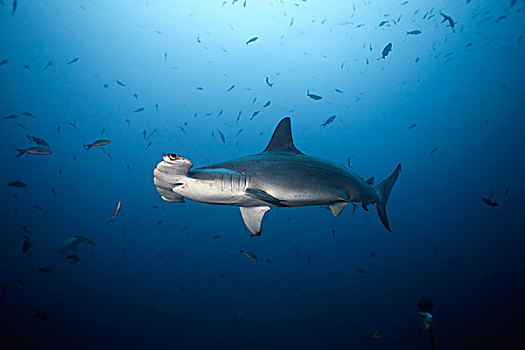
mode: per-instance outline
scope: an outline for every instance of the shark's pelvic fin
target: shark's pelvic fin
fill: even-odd
[[[374,176],[372,176],[366,180],[366,183],[370,185],[373,185],[375,179]]]
[[[275,197],[260,189],[251,188],[247,188],[245,191],[249,196],[253,197],[273,205],[276,206],[287,206],[282,203],[282,201]]]
[[[338,216],[349,203],[347,202],[337,202],[330,205],[329,206],[330,209],[334,216]]]
[[[248,207],[244,207],[240,206],[240,211],[245,224],[250,231],[255,235],[260,235],[261,231],[262,222],[264,215],[271,208],[268,206]]]
[[[393,173],[382,182],[378,185],[375,188],[379,198],[378,202],[374,203],[381,221],[386,229],[391,232],[386,212],[386,204],[392,189],[398,177],[401,170],[401,164],[398,164],[396,168]]]
[[[303,155],[295,146],[293,142],[291,131],[291,123],[289,117],[285,117],[280,121],[275,130],[273,134],[269,143],[266,148],[263,152],[290,152]]]

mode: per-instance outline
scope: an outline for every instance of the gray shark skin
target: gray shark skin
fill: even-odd
[[[179,155],[167,154],[154,170],[154,183],[163,200],[170,202],[184,202],[184,198],[203,203],[238,206],[247,228],[255,235],[260,236],[263,216],[272,206],[285,207],[295,207],[317,205],[328,205],[335,217],[350,203],[360,203],[366,211],[368,205],[374,205],[385,228],[391,231],[385,209],[392,188],[401,170],[400,163],[392,174],[376,187],[372,187],[373,178],[366,181],[350,170],[329,161],[304,154],[295,148],[292,137],[290,117],[285,117],[278,124],[266,149],[260,153],[237,159],[194,169],[191,161]]]

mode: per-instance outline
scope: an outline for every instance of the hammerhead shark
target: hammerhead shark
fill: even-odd
[[[193,163],[185,157],[175,154],[165,154],[154,170],[154,183],[163,200],[170,202],[184,202],[184,198],[203,203],[238,206],[245,224],[254,236],[260,236],[264,214],[273,206],[280,207],[294,207],[318,205],[327,205],[336,217],[350,203],[360,203],[365,211],[370,204],[374,205],[382,223],[387,230],[391,231],[385,208],[388,198],[401,170],[401,164],[398,164],[393,173],[377,186],[373,187],[373,177],[366,181],[350,170],[326,160],[304,154],[295,147],[292,137],[290,117],[285,117],[278,124],[267,146],[263,152],[245,157],[199,168],[192,169]]]

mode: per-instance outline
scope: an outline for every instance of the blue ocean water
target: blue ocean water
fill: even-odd
[[[0,89],[2,232],[0,239],[0,348],[5,349],[273,349],[489,349],[520,348],[523,322],[525,279],[523,206],[525,169],[525,88],[524,0],[409,1],[275,0],[203,1],[119,0],[46,1],[2,0],[0,4]],[[304,153],[327,159],[380,182],[400,163],[404,166],[386,207],[393,233],[384,229],[373,207],[368,212],[350,205],[337,218],[325,207],[273,208],[265,215],[261,236],[252,238],[236,206],[163,202],[153,183],[153,169],[166,153],[182,154],[197,167],[262,152],[281,118],[290,115],[295,145]],[[423,296],[433,301],[432,335],[423,329],[418,302]],[[80,234],[95,244],[79,244],[76,257],[59,252],[67,239]],[[51,149],[50,155],[18,154],[17,150],[40,145]],[[105,146],[83,147],[101,138],[112,142]],[[113,221],[107,222],[119,200],[123,208]],[[258,256],[256,263],[240,253],[241,248]],[[323,97],[314,101],[307,93]]]

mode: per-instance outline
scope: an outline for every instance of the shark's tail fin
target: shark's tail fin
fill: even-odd
[[[163,200],[170,202],[184,202],[183,197],[175,192],[174,189],[182,184],[183,179],[193,165],[191,161],[179,155],[173,154],[167,154],[163,157],[163,161],[159,162],[154,172],[154,183],[157,188],[158,193],[160,194]]]
[[[398,177],[401,170],[401,164],[398,164],[396,168],[393,173],[378,185],[375,188],[378,195],[379,199],[375,204],[378,214],[382,223],[387,230],[391,232],[390,226],[388,220],[386,212],[386,204],[390,195],[392,189]]]
[[[20,152],[15,156],[18,157],[19,157],[26,153],[26,150],[20,149],[16,149],[16,151]]]

